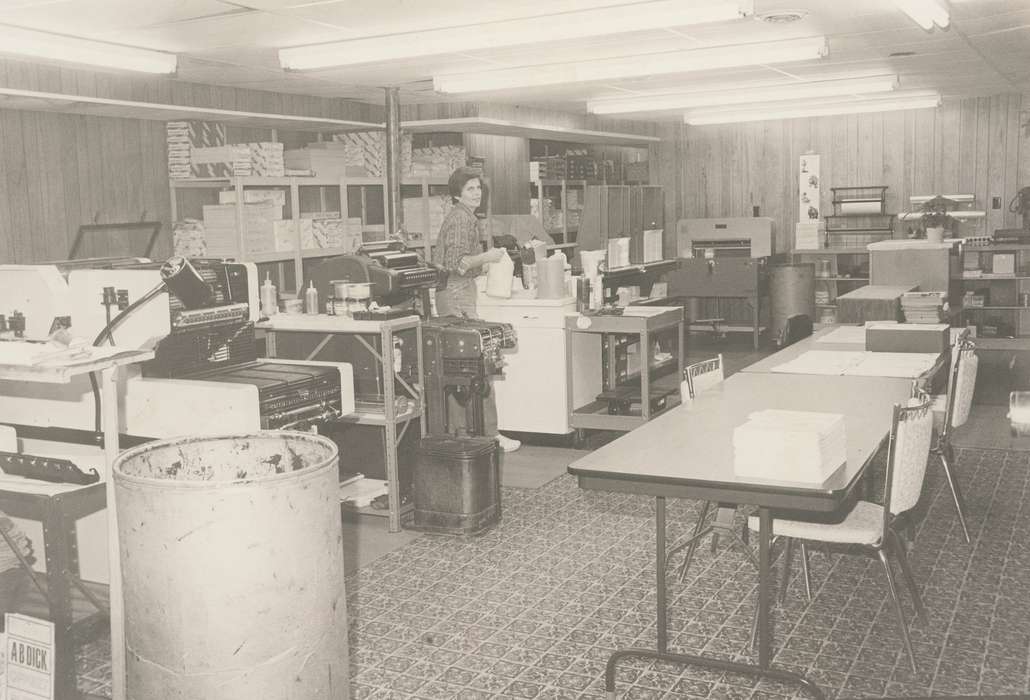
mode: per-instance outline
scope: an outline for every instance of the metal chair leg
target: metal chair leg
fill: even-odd
[[[908,653],[913,672],[918,672],[915,663],[913,650],[904,613],[899,599],[897,593],[889,561],[887,557],[884,549],[880,548],[877,553],[883,567],[887,580],[889,591],[901,629],[906,649]]]
[[[812,601],[812,586],[808,560],[808,550],[805,542],[801,540],[800,545],[801,559],[807,600]]]
[[[909,563],[906,551],[906,545],[898,533],[891,529],[888,529],[888,537],[894,536],[894,546],[901,570],[912,597],[917,616],[922,623],[926,625],[927,619],[925,608],[921,599],[920,593]]]
[[[786,541],[783,557],[781,576],[781,585],[779,599],[782,604],[786,599],[786,593],[789,582],[790,576],[791,561],[794,547],[794,539],[788,537]]]
[[[944,444],[934,450],[938,457],[941,463],[945,473],[946,479],[949,485],[965,540],[968,545],[971,541],[964,513],[961,495],[955,478],[952,472],[951,463],[954,458],[953,451],[950,444]]]
[[[698,542],[701,537],[711,531],[710,527],[706,528],[704,524],[708,513],[711,508],[711,502],[705,501],[699,514],[691,537],[685,542],[674,548],[670,553],[670,555],[683,546],[688,546],[688,550],[685,556],[677,577],[679,582],[684,582]]]

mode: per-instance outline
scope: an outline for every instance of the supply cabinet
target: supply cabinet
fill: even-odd
[[[994,244],[987,246],[964,246],[962,253],[962,319],[965,325],[975,325],[979,335],[985,337],[1030,337],[1030,244]]]

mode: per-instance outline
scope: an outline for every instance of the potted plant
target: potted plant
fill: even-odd
[[[952,229],[956,220],[948,213],[955,207],[955,202],[940,196],[936,196],[924,203],[922,207],[922,224],[928,241],[939,243],[943,241],[946,232]]]

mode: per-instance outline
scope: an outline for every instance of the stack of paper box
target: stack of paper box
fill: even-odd
[[[735,428],[733,437],[735,474],[740,477],[752,477],[768,480],[820,484],[846,462],[847,448],[844,416],[840,414],[772,409],[768,409],[750,414],[746,423]]]
[[[194,177],[223,178],[249,176],[253,174],[250,150],[246,144],[235,144],[226,146],[202,147],[194,146],[191,150],[191,170]]]
[[[334,143],[349,144],[357,148],[361,155],[362,164],[366,175],[370,177],[380,177],[384,175],[386,166],[386,139],[385,132],[378,131],[374,132],[351,132],[334,134],[332,138]],[[402,134],[401,139],[400,167],[402,173],[410,173],[412,160],[411,134]]]
[[[277,218],[282,218],[284,209],[286,204],[286,191],[282,189],[245,189],[243,192],[244,203],[249,204],[267,202],[277,207]],[[219,204],[234,204],[236,201],[236,191],[233,189],[219,191]]]
[[[191,176],[190,162],[191,152],[191,145],[188,124],[185,120],[166,123],[166,136],[168,167],[168,174],[170,179],[185,179]]]
[[[247,144],[250,152],[250,158],[254,175],[264,177],[283,177],[285,173],[284,148],[282,143],[276,142],[257,142]]]
[[[190,258],[195,257],[205,257],[207,253],[204,224],[194,219],[187,219],[173,223],[173,255]]]
[[[365,175],[363,166],[354,166],[352,154],[349,154],[345,148],[311,147],[288,150],[284,152],[284,168],[292,170],[303,170],[310,171],[319,177],[328,178]]]
[[[466,165],[466,152],[463,146],[449,145],[412,149],[409,174],[416,177],[421,176],[447,177],[456,169]]]
[[[274,233],[274,241],[275,251],[279,252],[290,251],[297,249],[298,239],[298,232],[299,222],[287,219],[274,221],[273,225]]]
[[[276,248],[275,222],[279,208],[269,202],[243,204],[243,251],[239,250],[236,205],[207,205],[203,206],[205,237],[209,256],[244,256],[248,254],[273,252]]]

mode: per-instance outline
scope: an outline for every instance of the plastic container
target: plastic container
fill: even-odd
[[[487,531],[499,521],[501,509],[498,446],[494,439],[481,437],[461,438],[446,436],[429,436],[421,440],[414,476],[413,491],[415,528],[429,532],[459,535],[478,535]]]
[[[346,607],[338,487],[338,450],[330,439],[306,433],[271,431],[252,435],[177,438],[149,443],[122,453],[113,464],[125,606],[128,698],[147,700],[289,698],[349,698]]]
[[[261,313],[269,318],[278,312],[278,295],[276,286],[270,281],[270,274],[266,274],[266,279],[260,288],[260,301]]]
[[[514,275],[514,264],[509,255],[505,254],[496,262],[489,265],[487,272],[486,293],[488,296],[500,298],[511,298],[512,286]]]
[[[313,281],[309,281],[309,286],[305,291],[304,299],[305,313],[309,315],[315,315],[320,313],[318,291],[314,286]]]

